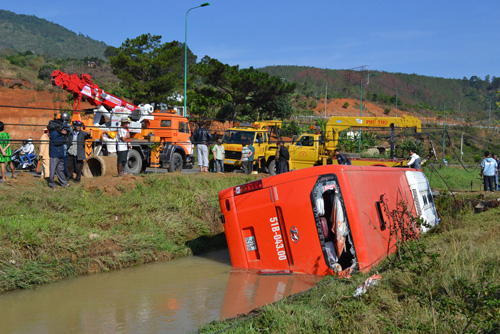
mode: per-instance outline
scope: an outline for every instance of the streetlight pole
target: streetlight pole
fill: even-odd
[[[185,46],[184,73],[184,101],[183,116],[186,117],[187,99],[187,25],[188,13],[192,10],[197,8],[204,7],[209,5],[211,4],[207,2],[195,7],[190,8],[186,13],[185,20]]]
[[[362,78],[361,81],[361,87],[360,92],[361,90],[360,101],[360,117],[362,117],[362,109],[363,105],[362,101],[363,93],[363,84],[364,78]],[[358,150],[360,154],[361,152],[361,128],[359,128],[359,145]],[[378,75],[376,74],[378,73],[372,73],[367,75],[367,80],[369,80],[369,77]]]
[[[443,158],[443,163],[445,163],[446,165],[445,154],[445,135],[446,117],[446,103],[456,102],[455,100],[451,100],[444,103],[444,114],[443,131],[443,155],[442,160]]]

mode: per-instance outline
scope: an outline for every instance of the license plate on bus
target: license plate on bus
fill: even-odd
[[[255,240],[254,236],[249,236],[251,237],[246,237],[245,240],[247,248],[248,253],[249,252],[257,249]]]

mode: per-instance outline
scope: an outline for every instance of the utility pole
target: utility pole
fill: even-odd
[[[327,117],[327,106],[328,100],[327,96],[328,92],[328,81],[326,82],[325,95],[325,107],[324,116],[326,120]]]

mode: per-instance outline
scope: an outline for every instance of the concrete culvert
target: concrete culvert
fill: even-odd
[[[116,168],[117,160],[117,156],[90,156],[87,160],[83,168],[83,173],[84,177],[88,177],[89,178],[108,175],[117,175],[117,166]]]

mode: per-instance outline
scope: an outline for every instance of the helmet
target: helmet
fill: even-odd
[[[27,142],[28,140],[28,143],[30,143],[32,142],[32,138],[28,138]]]
[[[68,112],[62,112],[61,115],[61,120],[68,122],[69,122],[71,117],[70,116]]]
[[[123,116],[121,120],[122,123],[130,123],[131,121],[129,117],[127,116]]]

